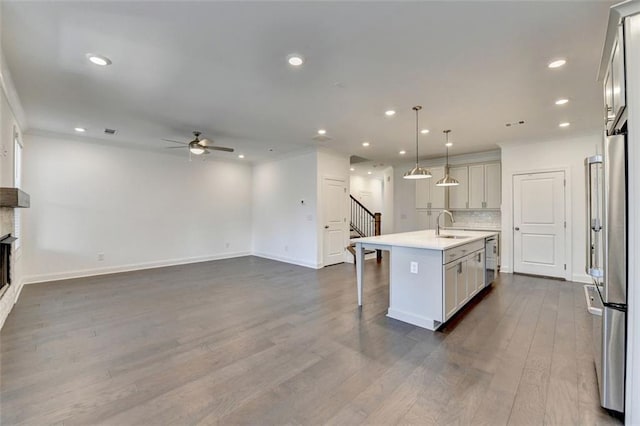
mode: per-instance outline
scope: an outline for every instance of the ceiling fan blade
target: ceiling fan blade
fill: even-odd
[[[165,149],[185,149],[185,146],[168,146],[170,147],[165,147]]]
[[[226,147],[210,146],[205,146],[204,148],[207,150],[214,150],[228,152],[234,152],[234,150],[235,149]]]
[[[165,139],[161,139],[161,140],[169,142],[176,143],[184,145],[188,145],[188,143],[184,142],[177,141],[173,140]]]

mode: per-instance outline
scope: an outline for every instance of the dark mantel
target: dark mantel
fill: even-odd
[[[0,187],[0,207],[22,208],[26,208],[30,207],[30,195],[17,188]]]

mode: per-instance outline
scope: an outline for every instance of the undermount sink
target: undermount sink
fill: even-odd
[[[451,235],[436,235],[436,238],[456,239],[464,239],[469,238],[469,236]]]

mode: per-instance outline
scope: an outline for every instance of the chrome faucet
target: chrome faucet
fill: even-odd
[[[451,219],[451,223],[455,223],[454,217],[453,216],[451,212],[445,209],[446,210],[442,210],[438,215],[436,221],[436,233],[435,235],[439,236],[440,234],[440,227],[439,223],[440,219],[440,216],[444,213],[448,214]]]

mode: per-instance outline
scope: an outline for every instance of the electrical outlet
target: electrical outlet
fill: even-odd
[[[230,247],[230,243],[228,242],[225,243],[225,248],[229,249],[228,248]]]
[[[417,274],[418,272],[418,263],[416,262],[410,262],[410,272],[414,274]]]
[[[104,253],[101,252],[97,254],[97,260],[100,261],[104,261]]]
[[[286,244],[284,247],[284,251],[287,252],[288,252],[288,247]]]

